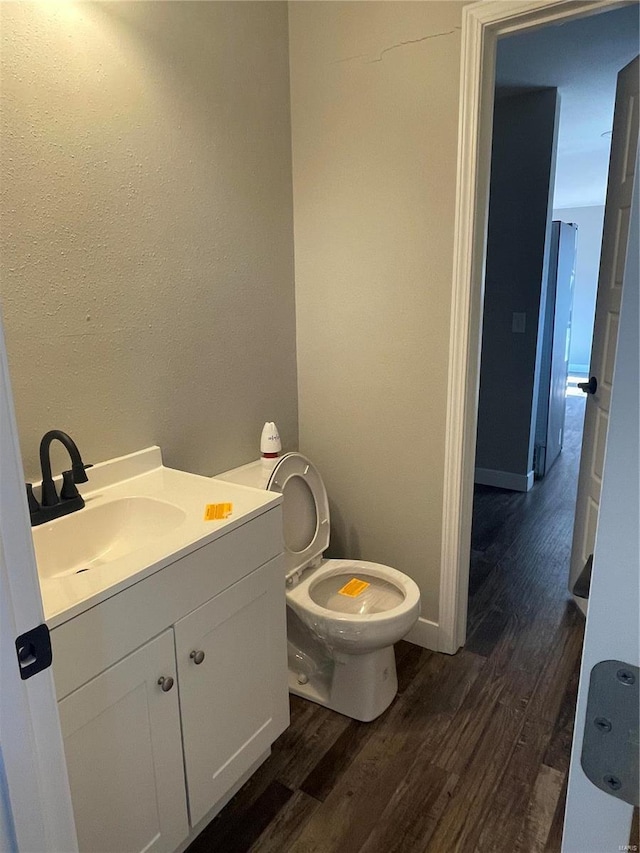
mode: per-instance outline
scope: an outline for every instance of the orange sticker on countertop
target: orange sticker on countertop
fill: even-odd
[[[351,597],[356,597],[369,587],[370,583],[358,579],[354,577],[338,591],[340,594]]]
[[[233,504],[229,502],[210,504],[205,506],[204,519],[205,521],[218,520],[223,520],[227,518],[232,514],[233,508]]]

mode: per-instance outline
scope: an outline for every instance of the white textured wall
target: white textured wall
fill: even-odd
[[[331,498],[333,554],[381,561],[406,572],[418,582],[423,594],[423,617],[438,621],[445,424],[456,166],[461,2],[380,3],[302,2],[289,5],[300,431],[300,447],[320,466]]]
[[[570,352],[570,370],[588,372],[592,342],[604,216],[604,205],[590,207],[564,208],[554,209],[553,218],[578,224],[574,298],[572,313],[572,322]]]
[[[0,287],[21,442],[27,476],[36,478],[38,438],[50,427],[64,428],[76,439],[86,461],[98,461],[158,442],[169,465],[209,474],[255,458],[263,420],[277,420],[286,446],[296,446],[297,427],[287,20],[286,3],[167,2],[61,3],[2,3],[2,89]]]

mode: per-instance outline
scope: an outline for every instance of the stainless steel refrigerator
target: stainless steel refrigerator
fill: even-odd
[[[545,303],[542,327],[542,348],[535,436],[534,469],[536,478],[543,478],[556,460],[562,449],[564,436],[566,393],[568,371],[577,238],[577,225],[554,220],[552,226]]]

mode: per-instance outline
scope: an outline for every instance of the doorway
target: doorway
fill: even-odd
[[[439,645],[442,651],[454,652],[465,643],[466,630],[469,557],[471,534],[477,407],[478,397],[486,235],[491,150],[496,48],[499,37],[539,29],[549,24],[556,25],[612,10],[622,5],[608,0],[569,4],[560,2],[529,5],[526,9],[516,3],[488,3],[464,9],[460,136],[454,265],[454,288],[450,353],[445,470]]]
[[[585,379],[589,366],[617,74],[637,53],[638,8],[626,7],[550,28],[507,37],[498,43],[491,171],[470,568],[467,649],[474,644],[486,618],[496,620],[481,593],[491,576],[510,571],[509,554],[524,535],[529,544],[520,554],[522,573],[535,575],[538,588],[559,601],[568,601],[569,565],[586,396],[574,384]],[[556,505],[548,502],[555,492]]]

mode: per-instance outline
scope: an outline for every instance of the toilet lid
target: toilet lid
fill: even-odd
[[[297,453],[289,453],[281,458],[274,469],[267,484],[267,489],[281,493],[283,497],[283,525],[286,573],[288,576],[307,567],[320,557],[329,545],[330,525],[328,500],[323,481],[316,467],[304,455]]]

